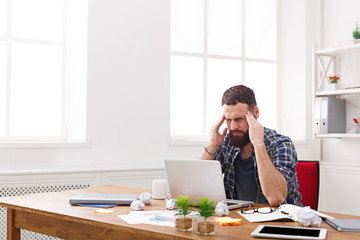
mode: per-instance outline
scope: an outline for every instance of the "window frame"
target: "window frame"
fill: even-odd
[[[245,64],[248,62],[270,63],[275,64],[277,77],[277,89],[280,89],[279,74],[279,13],[279,1],[275,0],[277,15],[275,24],[276,26],[276,30],[275,35],[277,39],[276,42],[276,55],[274,60],[269,59],[265,59],[245,57],[246,41],[245,42],[246,10],[245,6],[246,0],[242,0],[242,30],[241,57],[230,56],[214,54],[208,54],[208,47],[208,0],[203,0],[204,5],[203,8],[204,13],[203,19],[204,23],[203,28],[203,53],[180,51],[174,51],[170,49],[170,57],[175,56],[195,57],[202,58],[203,62],[203,109],[203,130],[202,128],[203,135],[199,136],[171,135],[171,122],[170,125],[170,145],[179,146],[189,146],[206,145],[209,139],[208,132],[209,131],[206,127],[207,103],[207,74],[208,70],[207,65],[208,59],[235,60],[241,62],[242,68],[242,75],[240,84],[245,84],[245,73],[246,75]],[[279,94],[276,100],[277,107],[276,122],[276,126],[278,129],[280,125],[279,118],[281,109],[280,106],[280,99]]]
[[[62,39],[59,41],[22,38],[13,37],[12,30],[12,0],[7,0],[7,13],[6,36],[0,36],[0,40],[6,43],[6,65],[5,69],[6,73],[5,108],[5,131],[3,136],[0,136],[0,148],[14,148],[51,147],[59,148],[66,147],[87,147],[91,144],[86,139],[86,135],[84,140],[75,140],[69,139],[69,113],[70,91],[71,83],[70,85],[71,51],[71,38],[70,34],[72,29],[70,25],[72,17],[71,0],[63,0],[62,17],[63,24],[62,29]],[[11,72],[12,44],[16,43],[27,43],[45,46],[57,46],[61,47],[62,57],[61,90],[61,115],[60,136],[10,136],[10,132],[11,80]],[[87,1],[83,2],[87,5]]]

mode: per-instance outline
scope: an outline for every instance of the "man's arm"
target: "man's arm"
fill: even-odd
[[[204,148],[206,148],[203,153],[201,157],[201,160],[213,160],[214,158],[214,156],[218,148],[224,140],[225,137],[227,132],[227,128],[224,129],[221,135],[219,132],[219,130],[221,126],[225,120],[225,116],[223,115],[219,121],[214,125],[210,128],[210,136],[208,145]]]
[[[246,116],[249,126],[249,134],[250,140],[254,147],[256,158],[258,170],[259,179],[261,186],[262,191],[264,195],[268,201],[272,206],[277,206],[281,204],[286,199],[287,195],[287,185],[285,177],[281,173],[274,165],[269,156],[267,152],[266,147],[264,143],[264,128],[254,117],[249,111]]]

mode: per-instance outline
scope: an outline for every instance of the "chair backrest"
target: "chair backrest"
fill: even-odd
[[[302,196],[301,202],[305,208],[305,206],[310,206],[311,209],[317,210],[318,206],[319,188],[319,161],[299,161],[296,169],[298,178],[299,186],[299,191]]]

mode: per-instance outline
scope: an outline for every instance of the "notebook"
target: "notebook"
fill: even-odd
[[[297,222],[298,218],[296,212],[304,208],[291,204],[282,204],[279,209],[274,209],[273,212],[265,214],[259,213],[257,212],[250,214],[241,213],[241,211],[238,211],[238,215],[239,214],[243,217],[250,222],[264,222],[280,220],[289,220]],[[314,211],[322,218],[333,219],[333,217],[317,211]]]
[[[72,205],[91,204],[102,204],[107,205],[105,204],[120,205],[129,205],[135,200],[139,197],[135,194],[117,194],[95,193],[83,192],[77,194],[69,199],[69,203]]]
[[[230,199],[226,199],[220,162],[215,160],[194,160],[172,159],[165,159],[164,161],[166,170],[168,183],[171,197],[174,198],[181,195],[189,196],[191,204],[195,204],[198,200],[199,197],[208,197],[218,202],[226,200],[229,209],[239,208],[244,204],[252,203],[252,201],[247,201]]]
[[[325,219],[326,222],[338,231],[345,231],[356,232],[360,232],[360,219]]]

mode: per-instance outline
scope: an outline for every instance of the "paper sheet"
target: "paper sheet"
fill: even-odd
[[[155,217],[156,214],[165,213],[169,211],[132,211],[127,215],[117,215],[119,218],[130,224],[147,224],[161,226],[165,226],[174,227],[175,225],[174,221],[169,221],[157,219]]]

